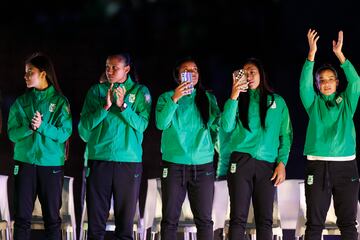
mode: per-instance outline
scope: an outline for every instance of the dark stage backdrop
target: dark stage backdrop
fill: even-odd
[[[294,130],[294,140],[287,169],[287,178],[304,178],[305,161],[302,155],[308,118],[301,104],[299,94],[299,78],[301,69],[307,55],[308,45],[306,35],[308,28],[316,28],[320,35],[316,60],[316,68],[321,63],[332,63],[340,72],[340,89],[346,88],[346,81],[332,50],[331,40],[336,39],[338,30],[344,30],[344,53],[360,72],[360,34],[358,9],[354,5],[355,1],[332,1],[258,0],[236,1],[145,0],[119,1],[111,0],[75,1],[66,0],[43,2],[29,1],[22,3],[14,1],[1,6],[0,23],[0,88],[2,96],[3,129],[0,139],[0,173],[12,175],[12,161],[13,147],[6,134],[6,125],[9,109],[15,98],[25,91],[24,74],[24,58],[35,51],[44,51],[53,59],[60,84],[71,105],[71,110],[73,117],[73,132],[70,145],[70,158],[65,165],[65,174],[75,177],[75,194],[78,218],[80,219],[80,197],[83,162],[84,143],[79,138],[77,128],[80,113],[86,93],[92,84],[96,83],[105,68],[106,54],[122,51],[131,52],[141,82],[149,87],[153,100],[153,110],[149,126],[145,133],[143,147],[144,179],[160,176],[160,144],[161,132],[156,129],[154,122],[154,109],[158,96],[162,93],[175,87],[172,77],[172,70],[174,63],[178,58],[189,55],[197,57],[200,61],[200,68],[202,81],[206,87],[213,90],[221,107],[230,94],[231,84],[231,74],[247,57],[257,57],[262,60],[267,71],[269,80],[276,92],[283,96],[289,108]],[[359,127],[358,111],[355,115],[355,125]]]

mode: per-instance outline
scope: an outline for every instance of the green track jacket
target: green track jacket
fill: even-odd
[[[8,134],[11,141],[15,143],[14,150],[14,159],[23,162],[43,166],[60,166],[64,165],[65,155],[65,143],[72,133],[72,120],[68,101],[64,96],[57,92],[53,86],[49,86],[46,90],[40,91],[33,89],[18,97],[11,107],[8,120]],[[30,127],[31,121],[36,111],[39,111],[42,115],[42,122],[39,128],[35,132]]]
[[[173,102],[172,97],[175,91],[170,91],[163,94],[159,97],[156,108],[156,125],[158,129],[163,130],[162,135],[161,146],[162,156],[163,160],[179,164],[196,165],[208,163],[213,161],[214,149],[214,144],[218,128],[219,110],[215,97],[215,96],[207,92],[207,96],[210,103],[210,111],[209,120],[206,127],[202,120],[198,109],[195,102],[196,90],[191,94],[183,97],[176,103]]]
[[[293,136],[292,131],[292,127],[287,106],[283,98],[274,93],[274,101],[267,111],[265,122],[265,130],[261,126],[259,110],[259,90],[249,90],[250,97],[249,114],[249,125],[250,131],[243,127],[239,117],[238,108],[238,100],[233,100],[229,99],[225,104],[220,123],[221,126],[224,131],[223,136],[219,136],[220,144],[220,154],[222,155],[236,151],[250,154],[254,158],[269,162],[282,162],[285,166],[287,163]],[[218,166],[220,167],[217,172],[218,176],[226,175],[228,166],[229,158],[222,157]],[[267,101],[271,102],[271,96],[269,96]],[[223,137],[227,141],[221,140]],[[231,133],[230,136],[225,133]]]
[[[142,149],[143,133],[148,125],[151,107],[151,98],[148,88],[142,85],[133,82],[129,75],[127,80],[122,84],[117,83],[112,87],[124,86],[126,90],[126,95],[124,100],[127,104],[127,107],[123,112],[114,102],[108,111],[104,110],[103,107],[105,105],[107,92],[110,86],[109,82],[94,85],[88,92],[85,101],[81,114],[80,121],[78,127],[80,137],[87,143],[88,159],[95,160],[113,161],[120,162],[142,162]]]
[[[348,83],[346,90],[341,93],[335,93],[329,96],[326,96],[320,93],[316,93],[313,86],[313,74],[314,62],[306,60],[301,73],[300,84],[300,94],[302,102],[309,117],[304,151],[304,155],[320,156],[327,157],[342,157],[351,156],[356,154],[356,134],[353,120],[353,116],[357,106],[360,92],[360,79],[353,65],[347,59],[341,66],[345,73]]]

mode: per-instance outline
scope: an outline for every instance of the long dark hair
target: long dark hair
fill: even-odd
[[[273,104],[274,100],[274,94],[272,90],[269,86],[267,80],[264,68],[262,64],[259,59],[253,58],[249,58],[244,62],[243,67],[247,64],[252,64],[256,66],[259,72],[260,76],[260,82],[258,87],[260,92],[259,111],[262,129],[266,128],[265,127],[265,120],[267,111],[269,107]],[[249,92],[245,92],[240,94],[238,103],[239,109],[239,117],[242,123],[243,127],[250,131],[249,125],[249,121],[248,116],[250,99]],[[270,105],[268,102],[268,98],[269,94],[272,98]]]
[[[49,85],[53,85],[56,90],[60,93],[62,93],[61,89],[58,83],[54,67],[52,62],[48,56],[43,53],[39,52],[36,52],[29,57],[25,60],[25,64],[29,64],[39,69],[41,71],[39,72],[45,71],[46,73],[46,79]]]
[[[25,64],[30,64],[35,67],[39,69],[41,71],[45,71],[46,73],[46,79],[49,85],[53,85],[57,92],[59,92],[62,96],[62,92],[57,80],[57,79],[54,66],[52,62],[48,56],[43,53],[39,52],[36,52],[29,57],[25,60]],[[69,153],[70,139],[68,139],[65,143],[65,160],[69,159]]]
[[[206,128],[209,120],[210,112],[210,103],[208,98],[206,94],[206,90],[204,88],[201,83],[200,73],[199,66],[194,58],[190,57],[186,57],[177,61],[173,70],[173,77],[175,81],[179,84],[180,82],[179,75],[179,71],[182,64],[186,62],[191,62],[195,63],[198,68],[198,76],[199,74],[198,82],[194,87],[196,90],[195,103],[200,113],[203,122]]]
[[[128,74],[134,82],[139,82],[139,78],[137,74],[135,69],[135,65],[132,60],[130,54],[126,52],[121,52],[123,53],[112,54],[107,57],[108,58],[117,58],[122,61],[123,61],[125,66],[130,66],[130,70]]]

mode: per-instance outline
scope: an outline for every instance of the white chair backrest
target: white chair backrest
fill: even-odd
[[[280,224],[281,220],[281,217],[279,212],[278,203],[278,191],[276,187],[275,192],[273,206],[273,224]],[[254,210],[252,200],[252,198],[251,197],[250,204],[248,215],[247,223],[255,225],[255,221]]]
[[[144,223],[144,229],[148,229],[149,228],[153,225],[156,212],[157,194],[158,194],[157,185],[157,180],[155,179],[148,179],[147,184],[148,182],[146,197],[145,201],[144,214],[143,218],[144,220],[143,225]]]
[[[64,176],[63,186],[62,191],[62,205],[60,211],[60,215],[62,219],[66,218],[68,219],[70,217],[71,224],[73,228],[73,231],[76,232],[76,225],[74,201],[73,190],[73,185],[74,177]],[[36,217],[42,217],[42,211],[40,202],[38,197],[36,197],[36,198],[32,215]]]
[[[298,211],[299,203],[300,199],[299,184],[305,181],[302,179],[288,179],[278,186],[278,205],[281,218],[281,224],[283,229],[296,229],[296,224],[298,216]]]
[[[156,182],[157,187],[156,198],[156,203],[155,218],[157,219],[161,219],[162,217],[162,200],[161,193],[162,195],[161,190],[161,179],[157,179]]]
[[[214,223],[213,225],[213,229],[215,230],[220,228],[224,228],[227,215],[229,214],[228,212],[230,208],[229,196],[227,183],[226,179],[221,181],[215,181],[214,186],[214,195],[212,213],[212,218]]]
[[[325,224],[336,224],[336,217],[334,207],[333,198],[331,195],[331,200],[328,212],[327,213]],[[306,219],[306,207],[305,188],[305,184],[306,183],[302,182],[299,184],[300,190],[300,205],[301,211],[303,211],[305,219]]]
[[[193,214],[191,210],[190,203],[188,196],[187,192],[182,206],[180,218],[180,221],[193,220]]]
[[[8,193],[8,176],[4,175],[0,175],[0,219],[2,220],[6,220],[9,224],[10,222],[10,214],[9,210]]]

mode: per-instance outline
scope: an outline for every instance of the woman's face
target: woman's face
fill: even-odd
[[[320,92],[325,95],[328,96],[336,92],[337,87],[338,83],[338,79],[337,79],[335,74],[332,70],[328,69],[324,69],[326,70],[321,71],[317,77],[317,86]]]
[[[125,64],[124,60],[118,57],[111,57],[107,59],[106,64],[106,74],[107,78],[110,83],[122,83],[126,81],[127,79],[127,75],[130,70],[130,66],[125,66]]]
[[[41,72],[39,69],[34,66],[30,64],[26,64],[25,67],[25,73],[24,77],[26,84],[27,88],[31,88],[42,89],[45,83],[46,86],[47,85],[46,74],[45,70]]]
[[[185,72],[186,71],[191,73],[192,75],[192,83],[194,87],[198,82],[199,77],[198,68],[196,64],[192,61],[188,61],[181,64],[179,70],[179,74],[178,79],[181,79],[181,73]]]
[[[260,83],[260,75],[259,70],[255,65],[250,63],[251,64],[246,64],[244,65],[244,69],[247,75],[247,80],[249,83],[249,88],[252,89],[257,89]]]

